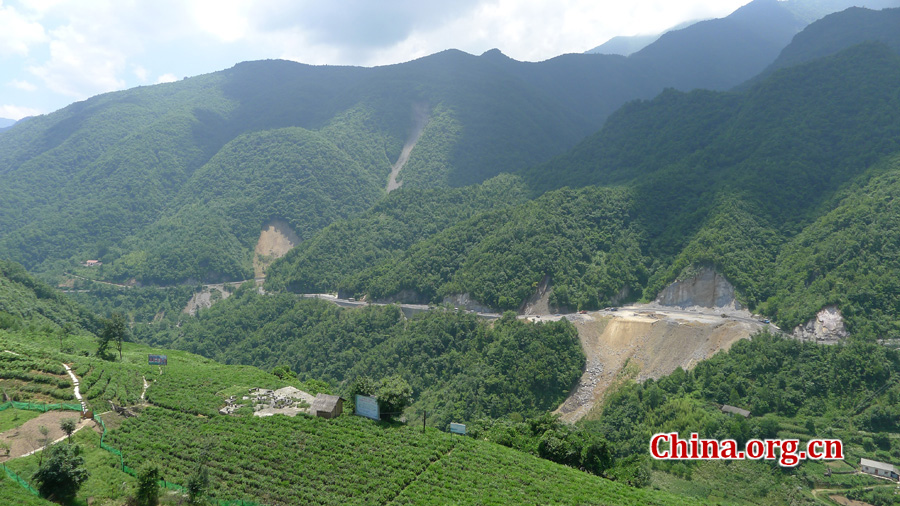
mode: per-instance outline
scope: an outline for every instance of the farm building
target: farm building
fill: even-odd
[[[102,264],[103,263],[98,260],[86,260],[83,264],[84,266],[89,267],[94,267],[102,265]]]
[[[728,405],[723,405],[721,409],[722,413],[727,413],[739,415],[747,418],[751,415],[750,411],[732,406]]]
[[[317,395],[310,408],[310,414],[319,417],[330,419],[339,416],[342,412],[343,399],[337,396],[320,393]]]
[[[900,480],[900,475],[897,470],[893,465],[863,458],[860,458],[860,467],[863,472],[877,476],[887,478],[896,481]]]

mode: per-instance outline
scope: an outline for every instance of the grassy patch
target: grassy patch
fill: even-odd
[[[0,412],[0,432],[4,432],[10,429],[15,428],[20,426],[29,420],[38,417],[42,413],[35,411],[22,410],[11,408],[4,411]]]
[[[6,476],[6,473],[0,470],[0,503],[21,506],[54,506],[55,503],[49,501],[35,496],[26,490],[14,481]]]

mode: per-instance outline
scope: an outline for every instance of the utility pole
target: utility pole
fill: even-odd
[[[425,431],[426,421],[427,411],[423,411],[423,434]]]

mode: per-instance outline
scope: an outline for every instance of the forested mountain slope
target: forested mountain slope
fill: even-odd
[[[589,117],[559,102],[560,91],[541,90],[484,58],[449,51],[406,64],[376,68],[315,67],[278,61],[244,63],[225,71],[169,84],[101,95],[46,116],[29,119],[0,134],[0,189],[6,197],[0,205],[0,253],[39,271],[65,266],[68,259],[99,258],[108,262],[130,253],[108,275],[135,277],[146,282],[244,277],[249,269],[251,244],[267,219],[284,218],[303,237],[334,219],[365,210],[384,194],[388,174],[412,126],[414,107],[424,106],[431,117],[401,180],[413,186],[458,186],[558,154],[599,125],[603,117]],[[194,239],[198,258],[163,258],[158,250]],[[605,58],[585,56],[581,64],[605,66]],[[158,264],[168,264],[171,272],[160,272]],[[610,98],[621,103],[632,96]]]
[[[597,129],[614,110],[631,99],[652,97],[667,87],[730,88],[774,58],[776,52],[803,23],[779,2],[758,0],[720,21],[671,33],[631,58],[607,55],[565,55],[540,63],[516,62],[494,50],[478,57],[450,50],[407,63],[374,68],[311,66],[282,61],[245,62],[223,71],[177,82],[100,95],[48,115],[25,119],[0,134],[0,255],[20,262],[29,269],[58,274],[89,258],[104,260],[99,277],[155,284],[245,278],[252,275],[253,246],[260,230],[274,219],[285,221],[302,240],[337,219],[350,218],[383,198],[388,175],[416,123],[426,125],[398,179],[406,188],[460,187],[551,159]],[[735,44],[734,35],[747,35],[734,26],[744,27],[766,43]],[[717,51],[715,58],[694,52],[698,44]]]
[[[628,57],[632,63],[660,75],[672,87],[685,91],[696,88],[719,89],[728,89],[755,75],[767,66],[790,41],[808,23],[800,19],[782,2],[775,0],[754,0],[724,18],[698,22],[686,28],[665,33],[658,40]]]
[[[900,108],[895,83],[900,81],[900,55],[880,43],[868,43],[806,64],[779,71],[742,93],[668,91],[651,101],[631,103],[612,116],[606,126],[564,156],[522,173],[535,193],[567,185],[584,189],[552,191],[531,202],[485,212],[427,237],[376,265],[361,270],[346,264],[342,275],[314,288],[342,289],[352,294],[438,302],[450,294],[467,293],[478,301],[499,308],[517,308],[547,275],[554,287],[550,302],[572,309],[597,307],[629,297],[652,297],[690,265],[712,264],[737,286],[746,303],[792,326],[808,319],[825,304],[836,302],[836,291],[807,298],[803,285],[786,281],[808,278],[803,267],[789,261],[791,249],[805,243],[802,236],[813,232],[828,211],[862,198],[867,179],[878,173],[896,171],[896,164],[882,159],[900,150]],[[302,265],[306,273],[320,270],[321,261],[302,248],[274,268],[281,287],[305,288],[303,278],[291,273],[294,265]],[[891,328],[873,304],[864,304],[847,314],[853,330],[869,336]],[[368,236],[377,236],[381,226],[370,217],[361,217],[370,228]],[[315,239],[326,245],[329,233],[346,227],[339,223]],[[784,271],[776,276],[776,257]],[[830,232],[823,240],[838,240]],[[399,212],[396,220],[410,220]]]
[[[19,329],[28,327],[32,330],[56,332],[67,326],[69,332],[73,332],[80,327],[91,332],[99,330],[101,320],[46,284],[32,277],[19,265],[12,262],[0,260],[0,329]]]
[[[832,14],[812,24],[794,38],[788,46],[784,48],[776,60],[762,73],[761,77],[767,76],[776,70],[806,62],[836,53],[850,46],[869,41],[879,41],[889,46],[895,51],[900,52],[900,9],[896,8],[877,11],[854,7],[838,13]]]

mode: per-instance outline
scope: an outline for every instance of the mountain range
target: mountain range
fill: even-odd
[[[283,61],[245,62],[227,70],[174,83],[105,94],[46,115],[23,120],[0,136],[0,254],[52,279],[93,258],[103,262],[93,274],[109,280],[159,284],[246,279],[253,276],[257,238],[271,222],[287,223],[301,247],[270,267],[269,286],[299,290],[340,290],[379,298],[433,301],[464,293],[494,308],[517,308],[545,277],[552,278],[554,303],[560,307],[590,307],[628,299],[647,298],[692,262],[715,263],[742,290],[747,304],[794,325],[812,309],[782,313],[779,288],[764,265],[775,261],[783,247],[836,206],[849,184],[863,185],[898,147],[892,76],[896,76],[897,10],[850,9],[815,22],[793,37],[824,3],[754,1],[727,17],[670,32],[633,56],[566,55],[538,63],[517,62],[494,50],[475,56],[451,50],[403,64],[372,68],[312,66]],[[404,150],[409,158],[396,175],[401,189],[388,193],[388,180]],[[728,251],[709,252],[710,239]]]

